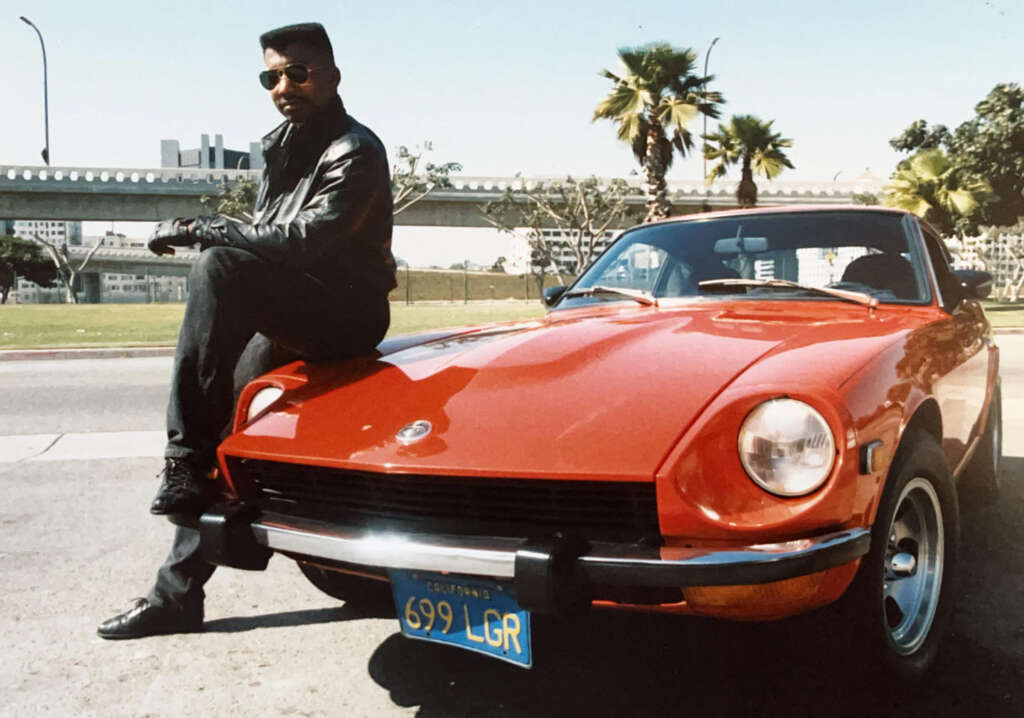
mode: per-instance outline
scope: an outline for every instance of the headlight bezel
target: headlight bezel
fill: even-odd
[[[245,418],[243,423],[248,423],[253,421],[265,412],[284,395],[284,388],[275,384],[267,384],[256,390],[249,399],[247,406],[245,408]]]
[[[825,485],[832,474],[837,463],[839,445],[833,428],[824,414],[810,403],[784,394],[761,401],[748,411],[741,422],[737,437],[737,451],[740,464],[750,480],[761,489],[774,496],[785,499],[805,497],[818,491]],[[763,476],[748,458],[744,440],[755,435],[757,428],[750,425],[754,422],[760,420],[772,410],[785,412],[797,410],[804,412],[804,419],[816,423],[820,430],[816,433],[810,432],[801,440],[805,441],[823,435],[827,440],[825,447],[817,449],[817,454],[828,457],[812,480],[806,480],[793,487],[787,488],[785,479],[772,478]]]

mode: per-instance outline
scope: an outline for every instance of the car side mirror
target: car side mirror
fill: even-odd
[[[544,289],[543,294],[543,301],[546,306],[551,307],[559,300],[566,290],[567,286],[555,286]]]
[[[958,281],[965,295],[977,299],[983,299],[989,296],[991,292],[993,284],[993,278],[991,274],[985,271],[969,269],[960,269],[953,272]]]

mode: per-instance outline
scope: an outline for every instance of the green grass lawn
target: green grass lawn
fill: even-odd
[[[0,349],[124,346],[165,346],[174,344],[182,317],[184,304],[161,304],[0,305]],[[537,300],[529,302],[509,301],[460,303],[414,304],[393,303],[390,336],[461,325],[542,317],[545,309]],[[986,313],[994,327],[1024,327],[1024,303],[1008,304],[985,302]]]
[[[1016,327],[1020,327],[1024,328],[1024,303],[1009,303],[983,302],[986,315],[993,327],[997,328]]]
[[[57,347],[149,346],[173,345],[182,319],[184,304],[159,304],[0,305],[0,349],[52,348]],[[468,304],[392,304],[392,322],[389,334],[402,334],[458,325],[543,317],[544,309],[538,300],[528,302],[475,302]]]

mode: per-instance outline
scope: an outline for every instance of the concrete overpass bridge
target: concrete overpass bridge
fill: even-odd
[[[177,168],[119,168],[18,166],[0,164],[0,218],[42,220],[127,221],[158,221],[166,218],[199,215],[206,211],[200,203],[200,197],[216,195],[223,185],[244,177],[258,182],[260,171]],[[507,187],[517,187],[521,180],[531,184],[562,178],[546,177],[516,178],[456,176],[450,189],[437,190],[396,217],[396,224],[415,226],[488,227],[479,210],[481,204],[499,198]],[[857,193],[879,193],[883,180],[871,178],[840,182],[758,181],[759,199],[763,205],[813,204],[850,204]],[[677,215],[699,211],[706,200],[714,209],[735,207],[736,181],[720,181],[706,188],[701,180],[669,182],[669,196]],[[642,193],[630,201],[640,206],[645,202]],[[639,187],[641,179],[629,179]]]
[[[175,255],[156,255],[144,248],[101,247],[93,255],[86,268],[87,273],[102,274],[109,273],[160,276],[188,276],[192,264],[199,253],[194,250],[175,249]],[[79,266],[93,248],[90,246],[68,246],[69,258],[73,266]]]
[[[157,221],[168,218],[194,216],[206,212],[199,199],[217,194],[224,185],[244,178],[259,181],[260,171],[180,168],[125,168],[17,166],[0,164],[0,219],[91,221]],[[489,177],[455,176],[451,188],[437,190],[396,217],[398,226],[490,227],[481,216],[480,205],[499,198],[507,188],[565,179],[561,177]],[[108,273],[160,276],[186,276],[197,253],[180,251],[173,257],[158,257],[144,249],[104,247],[98,250],[81,276],[85,301],[99,301],[100,289],[99,274]],[[839,182],[759,181],[759,201],[765,205],[828,204],[851,204],[856,193],[880,193],[882,182],[878,177]],[[706,202],[714,209],[735,208],[736,181],[719,181],[707,187],[700,181],[669,181],[669,196],[676,215],[699,212]],[[84,259],[90,247],[68,247],[72,261],[77,265]],[[630,202],[642,206],[645,200],[641,189]],[[640,188],[640,178],[629,179]]]
[[[79,292],[79,300],[88,303],[99,303],[103,296],[101,274],[115,274],[154,277],[163,276],[187,277],[193,263],[200,252],[190,249],[175,248],[175,255],[156,255],[145,248],[101,247],[93,252],[93,246],[68,246],[68,259],[73,267],[79,267],[86,258],[92,253],[84,271],[80,272],[76,284]]]

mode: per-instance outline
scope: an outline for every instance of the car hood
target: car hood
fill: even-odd
[[[605,307],[558,311],[541,320],[476,328],[421,342],[376,358],[329,364],[292,364],[278,373],[293,387],[268,412],[225,441],[222,450],[227,454],[377,471],[476,475],[481,476],[648,480],[688,426],[717,394],[771,356],[773,382],[819,382],[834,387],[913,325],[911,314],[827,302],[775,303],[740,308],[709,303],[676,307],[614,309]],[[430,423],[430,433],[413,443],[401,443],[395,434],[417,420]]]

